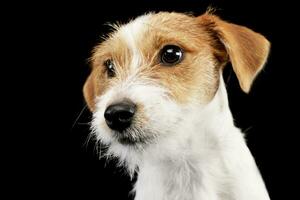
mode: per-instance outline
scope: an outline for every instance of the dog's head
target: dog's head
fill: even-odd
[[[257,73],[262,69],[268,54],[270,44],[263,36],[247,28],[226,22],[214,15],[207,13],[198,17],[183,14],[160,12],[162,13],[144,15],[124,25],[115,27],[116,29],[106,40],[96,47],[92,59],[92,71],[84,86],[84,95],[87,103],[94,116],[92,126],[99,140],[103,143],[109,145],[112,152],[121,158],[130,159],[126,156],[133,152],[144,151],[152,145],[156,145],[163,141],[167,144],[178,140],[178,137],[185,138],[189,137],[191,126],[201,119],[201,114],[214,98],[219,86],[221,78],[220,73],[227,62],[231,62],[243,91],[248,92]]]

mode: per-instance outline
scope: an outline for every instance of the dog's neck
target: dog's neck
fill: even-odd
[[[227,134],[234,132],[237,130],[234,126],[232,116],[228,105],[227,94],[223,80],[221,79],[219,87],[213,99],[197,116],[198,122],[192,122],[194,125],[184,123],[188,125],[181,128],[182,135],[184,135],[184,131],[189,131],[193,132],[193,138],[186,138],[183,136],[174,140],[174,145],[165,145],[168,146],[157,151],[152,151],[145,156],[148,159],[143,159],[139,166],[138,180],[136,186],[136,200],[144,199],[147,195],[150,199],[193,199],[194,196],[205,199],[210,195],[216,195],[214,186],[218,188],[218,184],[222,184],[219,177],[226,173],[225,169],[222,165],[222,155],[220,155],[221,149],[224,145],[222,140],[228,140]],[[218,177],[215,183],[210,182]],[[205,188],[207,184],[210,188]],[[164,145],[159,144],[160,147]]]
[[[213,100],[197,115],[199,119],[196,124],[193,120],[189,125],[186,121],[182,124],[188,124],[177,131],[178,138],[173,141],[168,140],[167,143],[160,143],[150,151],[146,151],[138,165],[139,170],[138,177],[135,187],[136,196],[134,200],[190,200],[203,199],[226,200],[239,199],[248,200],[259,199],[268,200],[269,197],[264,184],[251,154],[245,143],[243,135],[239,129],[234,126],[233,119],[229,108],[225,86],[223,79],[221,79],[219,88]],[[184,134],[189,131],[193,134]],[[192,136],[187,139],[186,135]]]

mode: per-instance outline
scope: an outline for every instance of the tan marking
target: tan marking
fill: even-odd
[[[112,34],[110,38],[96,47],[92,59],[93,66],[92,72],[85,85],[84,89],[85,97],[90,108],[93,109],[93,99],[97,96],[102,94],[111,85],[120,83],[133,73],[137,73],[137,78],[144,79],[151,79],[166,88],[170,93],[170,97],[174,99],[176,102],[185,104],[191,101],[198,101],[201,103],[208,103],[213,97],[218,88],[219,72],[228,61],[230,59],[241,86],[244,91],[248,92],[255,76],[261,69],[266,59],[269,48],[269,43],[263,36],[244,27],[228,23],[211,14],[207,14],[197,17],[190,16],[183,14],[162,12],[155,14],[149,16],[143,24],[143,31],[134,37],[134,45],[128,46],[128,41],[126,42],[118,30]],[[160,63],[159,54],[165,44],[172,44],[180,46],[184,51],[184,57],[183,61],[175,66],[164,66]],[[105,73],[103,62],[110,58],[114,59],[117,74],[116,78],[108,79]],[[130,69],[134,52],[141,52],[141,61],[135,72]],[[119,29],[127,29],[126,25]],[[133,47],[138,49],[132,50]]]
[[[222,20],[216,16],[209,14],[204,14],[204,15],[197,17],[202,26],[207,27],[210,33],[217,35],[219,41],[223,44],[232,64],[233,69],[237,76],[241,87],[244,92],[249,92],[253,81],[258,73],[263,67],[265,63],[269,53],[270,45],[269,41],[262,35],[251,30],[245,27],[227,22]]]

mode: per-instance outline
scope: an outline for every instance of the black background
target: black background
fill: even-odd
[[[124,22],[147,11],[167,11],[192,12],[196,15],[203,13],[209,5],[217,9],[216,14],[229,21],[246,26],[266,36],[272,43],[271,53],[265,68],[255,81],[251,93],[247,95],[240,90],[235,76],[228,65],[226,76],[230,105],[236,123],[247,135],[248,145],[256,160],[272,199],[291,199],[297,185],[291,181],[296,180],[297,146],[298,122],[296,97],[299,90],[296,76],[298,64],[297,47],[297,13],[292,10],[296,7],[287,1],[281,2],[264,2],[256,0],[242,1],[209,1],[193,0],[159,1],[141,0],[136,2],[132,1],[98,1],[98,3],[61,3],[57,2],[29,3],[12,2],[8,7],[2,7],[3,32],[8,35],[1,37],[8,45],[4,53],[7,64],[2,66],[3,99],[9,102],[2,104],[3,109],[8,110],[3,123],[1,146],[4,153],[2,165],[4,166],[2,180],[4,184],[1,189],[11,197],[19,195],[38,199],[53,198],[63,198],[70,199],[75,197],[105,199],[132,199],[128,194],[132,187],[132,183],[122,169],[115,167],[113,162],[106,163],[104,159],[99,160],[94,141],[88,141],[90,114],[88,110],[84,108],[85,104],[82,94],[82,87],[89,72],[87,60],[94,45],[100,41],[100,36],[110,31],[103,23],[119,21]]]

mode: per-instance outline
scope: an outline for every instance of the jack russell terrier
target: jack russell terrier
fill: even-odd
[[[227,22],[209,12],[197,17],[185,14],[164,12],[146,14],[135,19],[124,25],[113,25],[114,30],[102,43],[95,47],[91,60],[92,66],[92,71],[86,81],[83,91],[89,109],[93,112],[92,133],[100,143],[107,147],[106,156],[118,159],[120,165],[125,167],[131,176],[136,172],[138,176],[134,188],[135,200],[266,200],[270,199],[264,183],[254,160],[245,142],[244,135],[233,123],[233,118],[228,105],[227,94],[222,76],[222,72],[226,63],[230,62],[237,77],[241,88],[244,92],[248,93],[255,78],[265,64],[271,45],[265,37],[245,27]]]

